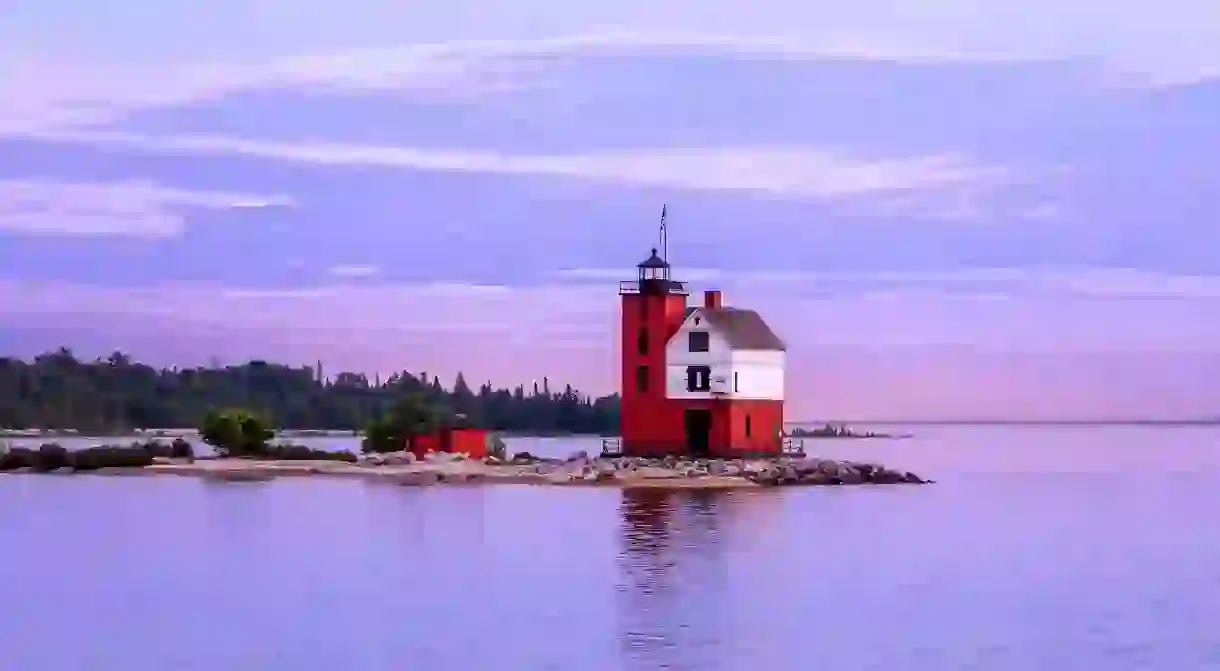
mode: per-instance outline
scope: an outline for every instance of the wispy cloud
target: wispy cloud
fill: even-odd
[[[715,55],[739,58],[786,60],[881,61],[927,65],[965,62],[988,63],[1026,60],[1019,55],[997,52],[902,48],[855,40],[806,40],[699,33],[664,34],[608,30],[526,39],[488,39],[339,50],[237,62],[149,62],[138,66],[101,63],[23,63],[19,70],[0,71],[0,133],[108,124],[134,111],[212,101],[243,91],[292,89],[326,93],[394,90],[427,98],[447,99],[496,93],[544,83],[547,71],[569,59],[582,57]]]
[[[875,298],[909,297],[913,293],[940,295],[947,300],[983,297],[995,299],[1067,298],[1108,299],[1220,299],[1220,275],[1188,275],[1118,267],[1025,266],[1021,267],[980,267],[918,272],[744,271],[738,272],[707,268],[675,268],[674,277],[682,281],[710,286],[739,288],[748,292],[777,292],[782,296],[795,291],[817,290],[820,295],[866,295]],[[555,281],[582,285],[599,284],[631,277],[633,268],[582,268],[561,270],[554,273]]]
[[[360,166],[432,171],[553,176],[648,186],[703,190],[733,190],[819,198],[842,198],[874,193],[946,189],[965,185],[1000,184],[1014,178],[1006,168],[977,164],[965,156],[954,154],[891,158],[863,158],[815,148],[785,147],[691,148],[662,148],[566,155],[519,155],[463,150],[442,150],[330,143],[279,143],[220,136],[153,136],[113,132],[54,132],[38,134],[46,140],[118,147],[127,150],[169,154],[238,155],[330,166]]]
[[[0,181],[0,230],[22,235],[81,236],[173,237],[183,233],[186,214],[191,208],[218,210],[290,206],[295,202],[287,196],[188,190],[159,186],[149,181],[127,181],[104,183],[78,183],[31,179]]]
[[[365,278],[374,276],[380,273],[380,268],[375,266],[363,265],[338,265],[328,269],[329,274],[336,277],[347,278]]]
[[[1145,301],[1136,311],[1124,301],[1101,300],[1108,293],[1129,294],[1128,282],[1144,283],[1138,272],[1099,272],[1081,295],[1075,282],[1065,281],[1052,292],[1021,294],[1004,289],[1002,281],[1021,273],[999,269],[940,274],[895,274],[884,279],[901,281],[892,288],[861,295],[850,291],[808,296],[763,283],[730,288],[728,303],[759,309],[790,345],[793,411],[810,415],[966,416],[973,413],[1029,416],[1036,405],[1049,413],[1096,412],[1116,402],[1110,388],[1164,387],[1154,411],[1177,416],[1207,409],[1215,394],[1190,365],[1191,360],[1213,366],[1220,354],[1220,320],[1213,318],[1220,296],[1217,278],[1166,280],[1162,292],[1174,299]],[[101,347],[129,349],[144,357],[149,334],[174,334],[174,339],[213,338],[191,355],[202,361],[226,340],[226,356],[272,357],[282,361],[314,361],[368,371],[429,370],[449,376],[460,370],[512,384],[546,374],[586,389],[608,391],[615,388],[618,297],[613,284],[492,287],[469,284],[402,284],[349,283],[309,287],[241,288],[197,283],[138,288],[0,280],[0,322],[8,332],[66,324],[87,325]],[[994,301],[942,291],[947,281],[991,279]],[[1152,412],[1144,399],[1132,393],[1121,405],[1129,415]],[[1045,403],[1046,374],[1056,376],[1057,403]],[[759,275],[765,280],[791,282],[808,278]],[[76,343],[57,339],[42,346]],[[1120,281],[1096,282],[1099,275]],[[1033,369],[1040,374],[1012,376]]]

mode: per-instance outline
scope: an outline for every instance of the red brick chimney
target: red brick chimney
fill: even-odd
[[[722,293],[718,290],[709,290],[704,292],[704,307],[707,309],[718,309],[722,307]]]

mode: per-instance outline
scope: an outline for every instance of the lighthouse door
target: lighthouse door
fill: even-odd
[[[712,414],[710,410],[696,409],[687,409],[685,413],[685,422],[687,445],[688,452],[692,455],[698,457],[707,456],[710,450],[710,436],[712,424]]]

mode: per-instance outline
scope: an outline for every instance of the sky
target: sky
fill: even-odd
[[[377,373],[407,369],[509,386],[546,377],[599,395],[617,389],[617,288],[656,243],[660,206],[667,205],[674,278],[725,291],[725,303],[759,310],[788,344],[788,417],[866,420],[1220,417],[1220,4],[1207,0],[1125,3],[1036,0],[769,0],[422,2],[382,0],[211,0],[207,3],[113,0],[82,3],[0,0],[0,353],[25,357],[63,345],[89,357],[120,349],[157,366],[263,359]]]

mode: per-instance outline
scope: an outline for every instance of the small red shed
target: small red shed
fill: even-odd
[[[491,440],[491,434],[487,429],[474,428],[444,427],[433,433],[414,436],[408,439],[408,450],[421,459],[428,452],[466,453],[471,459],[484,459],[488,454],[488,447]]]

